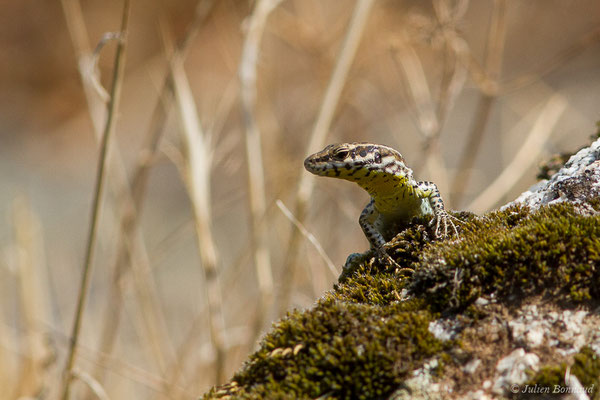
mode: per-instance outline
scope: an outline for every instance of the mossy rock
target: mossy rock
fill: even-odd
[[[442,378],[445,366],[458,370],[468,357],[461,355],[460,335],[454,340],[440,341],[429,330],[430,323],[440,317],[461,316],[462,321],[476,323],[479,311],[475,305],[478,298],[490,298],[499,306],[514,307],[534,297],[565,307],[584,306],[597,307],[600,303],[600,240],[600,216],[582,216],[574,205],[563,203],[544,207],[534,213],[525,207],[516,206],[478,218],[469,214],[457,215],[467,222],[460,225],[460,239],[431,240],[425,221],[419,221],[396,237],[394,246],[389,253],[401,267],[414,269],[414,274],[397,274],[393,269],[369,255],[342,275],[339,283],[309,310],[292,312],[275,324],[255,352],[228,385],[211,390],[204,398],[287,398],[386,399],[408,379],[413,372],[432,360],[439,361],[439,369],[431,373]],[[589,357],[579,362],[588,368]],[[546,369],[548,380],[555,375]]]
[[[385,306],[376,306],[329,299],[322,300],[313,308],[304,312],[294,311],[278,322],[262,341],[260,350],[253,354],[242,370],[233,377],[236,398],[308,398],[371,399],[384,399],[396,389],[407,375],[425,360],[449,348],[451,343],[438,341],[427,329],[433,316],[427,311],[406,311],[413,308],[409,303],[396,302]],[[217,389],[205,397],[219,394]]]
[[[419,296],[425,295],[434,310],[457,310],[464,309],[479,297],[493,295],[516,306],[529,296],[540,295],[563,305],[598,305],[600,297],[600,240],[600,216],[582,216],[569,202],[544,207],[532,214],[527,208],[515,206],[500,212],[494,212],[464,227],[461,240],[457,243],[441,242],[433,245],[425,252],[409,286],[412,292]]]

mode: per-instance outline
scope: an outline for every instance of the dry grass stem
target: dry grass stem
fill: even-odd
[[[120,39],[120,34],[113,32],[106,32],[97,45],[92,54],[91,62],[87,64],[83,64],[84,67],[89,67],[89,70],[81,74],[84,76],[88,76],[92,88],[95,90],[97,94],[104,103],[108,103],[110,99],[110,95],[102,85],[100,81],[100,74],[98,68],[98,61],[102,50],[109,41]]]
[[[495,99],[495,97],[481,94],[476,108],[474,114],[474,119],[471,126],[465,147],[462,153],[451,187],[451,203],[456,207],[461,207],[461,203],[468,185],[473,167],[475,163],[491,113]]]
[[[454,206],[459,207],[469,183],[472,169],[480,149],[482,141],[497,94],[498,80],[500,78],[502,59],[506,34],[506,0],[495,0],[491,20],[487,43],[484,73],[489,84],[480,85],[481,93],[473,124],[467,140],[467,144],[459,160],[458,168],[451,186],[453,190],[451,198]]]
[[[273,296],[273,282],[270,251],[268,244],[268,235],[266,215],[266,205],[265,182],[262,153],[261,134],[256,118],[257,70],[261,40],[269,14],[282,0],[259,0],[256,4],[253,12],[250,18],[242,51],[239,70],[241,103],[245,126],[246,159],[247,163],[246,168],[248,172],[248,191],[249,195],[251,235],[254,265],[257,273],[259,293],[259,299],[255,316],[253,342],[255,341],[262,329],[272,304]]]
[[[490,31],[488,35],[488,48],[486,54],[486,58],[484,63],[487,75],[494,81],[498,81],[500,77],[503,56],[506,37],[507,22],[506,17],[507,0],[494,0],[492,19],[490,25]]]
[[[374,2],[373,0],[357,0],[342,46],[320,107],[318,116],[311,133],[306,151],[307,154],[314,152],[323,147],[329,130],[351,66]],[[283,314],[287,309],[290,301],[299,250],[300,241],[302,236],[298,229],[292,224],[292,231],[287,248],[286,259],[283,266],[283,278],[278,300],[279,313]],[[294,214],[299,222],[303,224],[306,217],[307,206],[314,187],[314,176],[306,173],[301,175],[296,196],[296,206]]]
[[[78,357],[91,363],[95,363],[100,359],[102,363],[102,367],[111,371],[111,373],[127,380],[141,385],[158,393],[164,394],[168,394],[167,390],[169,383],[164,378],[144,369],[122,360],[122,357],[105,354],[99,356],[98,351],[87,348],[83,345],[80,345],[78,351]],[[194,397],[188,393],[186,395],[191,398]],[[62,336],[61,339],[68,340]],[[56,334],[60,337],[60,332]],[[182,391],[184,389],[178,388]],[[94,379],[99,382],[95,377]]]
[[[175,354],[168,335],[165,319],[162,313],[150,267],[150,261],[142,238],[138,229],[129,228],[118,233],[123,241],[119,244],[126,249],[118,254],[117,265],[131,266],[134,293],[140,310],[136,313],[140,318],[135,319],[135,326],[148,352],[161,372],[166,374],[166,367]],[[112,352],[123,309],[123,300],[124,268],[119,268],[114,274],[106,308],[99,347],[101,358]],[[98,368],[94,375],[100,378],[105,370]],[[102,361],[98,360],[98,365],[103,365]]]
[[[128,237],[124,237],[128,251],[132,258],[130,262],[134,284],[134,289],[139,309],[135,315],[139,316],[137,327],[140,336],[145,342],[159,370],[162,374],[166,374],[168,364],[173,359],[175,352],[168,333],[164,316],[160,311],[161,307],[154,283],[146,248],[141,237],[136,237],[141,233],[137,230]],[[113,285],[121,286],[119,279],[113,281]],[[122,300],[117,296],[116,301]]]
[[[210,176],[212,168],[212,151],[210,147],[210,140],[203,132],[189,83],[183,67],[183,61],[177,57],[173,57],[171,64],[177,107],[181,120],[183,138],[185,150],[186,174],[186,182],[194,214],[200,259],[204,274],[207,298],[210,337],[216,357],[214,369],[216,383],[223,382],[226,356],[224,339],[225,327],[222,305],[222,299],[217,256],[217,251],[212,234],[210,190]]]
[[[106,175],[105,170],[108,163],[108,151],[115,125],[125,64],[124,59],[126,47],[126,38],[129,16],[129,0],[124,0],[123,14],[120,32],[121,36],[117,48],[114,64],[113,78],[110,93],[110,100],[108,104],[108,110],[106,123],[101,142],[92,209],[92,213],[88,236],[86,252],[73,325],[70,344],[63,376],[63,400],[68,400],[70,396],[70,390],[71,374],[73,369],[83,314],[90,284],[91,269],[101,208],[101,203]]]
[[[153,130],[151,135],[147,136],[147,142],[143,148],[134,171],[130,187],[125,185],[119,188],[117,202],[120,210],[119,215],[119,233],[117,254],[112,270],[112,284],[109,289],[108,303],[106,307],[102,332],[100,336],[100,354],[110,354],[114,346],[121,320],[124,284],[129,268],[133,271],[134,279],[134,288],[146,322],[146,328],[141,327],[140,336],[146,339],[146,343],[154,343],[150,352],[160,369],[164,371],[167,356],[163,353],[173,354],[172,347],[167,333],[165,319],[162,314],[146,248],[143,237],[139,229],[138,222],[143,209],[143,201],[150,169],[156,154],[162,132],[162,127]],[[159,107],[153,115],[152,121],[161,124],[166,120],[166,113]],[[103,370],[99,369],[93,374],[99,377],[103,375]],[[163,96],[169,96],[170,91],[165,91]]]
[[[547,141],[561,116],[568,106],[566,99],[561,94],[556,93],[547,101],[522,145],[511,161],[502,172],[472,203],[467,206],[467,209],[477,213],[485,212],[498,203],[508,192],[523,175],[536,161],[543,148],[543,144]]]
[[[85,372],[75,368],[72,372],[74,378],[84,383],[90,390],[99,400],[108,400],[110,399],[108,395],[102,385],[90,375]]]
[[[83,86],[90,116],[94,127],[94,132],[99,142],[105,123],[107,110],[105,101],[98,96],[94,81],[98,81],[98,78],[93,76],[97,73],[93,53],[89,41],[85,23],[79,0],[61,0],[62,7],[70,37],[77,57],[80,76],[83,82]]]
[[[334,279],[338,279],[340,272],[335,266],[330,258],[322,246],[313,234],[308,231],[304,225],[300,223],[300,222],[285,205],[279,198],[276,202],[277,206],[281,211],[292,223],[300,232],[315,248],[319,254],[325,262]]]
[[[109,301],[106,310],[99,348],[101,355],[110,354],[113,349],[121,319],[123,296],[122,290],[123,286],[122,281],[130,265],[134,271],[135,292],[138,296],[144,323],[139,325],[141,337],[145,338],[160,370],[164,371],[166,366],[166,353],[170,355],[174,354],[166,329],[166,325],[157,297],[154,280],[150,271],[150,265],[144,243],[137,224],[142,211],[149,173],[156,155],[173,96],[170,68],[167,75],[164,79],[157,104],[153,111],[146,141],[138,157],[138,161],[132,174],[131,188],[121,188],[118,202],[121,206],[119,240],[116,261],[113,267],[113,283],[110,287]],[[177,49],[181,52],[185,51],[196,35],[199,27],[211,11],[214,1],[210,0],[200,0],[197,5],[195,18],[182,43]],[[105,370],[97,369],[95,376],[102,376]],[[101,359],[97,365],[102,365]]]
[[[572,60],[582,52],[600,41],[600,28],[596,28],[591,31],[584,34],[573,44],[565,49],[560,51],[551,59],[544,62],[531,73],[519,77],[503,83],[501,89],[501,94],[506,94],[523,88],[537,81]]]
[[[179,395],[190,396],[182,387],[188,387],[188,382],[182,385],[180,382],[183,377],[184,370],[192,364],[192,370],[203,371],[211,367],[214,361],[211,342],[204,343],[200,343],[201,332],[204,328],[204,306],[199,315],[190,325],[189,330],[182,342],[177,351],[178,356],[177,361],[172,367],[172,372],[169,378],[171,388],[168,393],[174,393],[176,388]],[[247,345],[251,333],[249,327],[245,325],[240,327],[228,327],[225,344],[225,349],[229,352],[236,347],[241,347]],[[205,384],[198,376],[204,376],[204,373],[192,374],[191,380],[198,386]],[[196,359],[191,359],[190,354],[196,354]],[[226,285],[231,282],[225,282]],[[192,363],[195,362],[195,367]]]
[[[447,43],[449,44],[461,65],[468,71],[470,77],[481,92],[487,95],[493,96],[497,95],[499,91],[497,82],[491,79],[488,75],[485,69],[473,55],[467,41],[455,32],[445,34],[447,37]]]
[[[142,209],[149,173],[159,148],[159,144],[173,98],[173,87],[171,73],[171,68],[168,68],[159,95],[158,101],[153,111],[148,133],[132,175],[131,192],[123,193],[122,203],[128,205],[127,212],[122,214],[121,223],[121,245],[118,252],[117,262],[114,267],[114,283],[111,287],[115,296],[114,306],[118,308],[121,298],[120,279],[126,267],[132,265],[136,283],[135,287],[141,307],[141,312],[144,317],[146,331],[151,334],[143,336],[149,338],[161,371],[165,371],[167,361],[164,353],[169,354],[169,360],[176,354],[168,337],[164,316],[160,312],[161,308],[158,300],[147,254],[138,226],[138,222]],[[187,51],[215,4],[215,0],[199,0],[196,7],[194,18],[181,43],[176,47],[177,56],[184,58]],[[112,349],[118,323],[110,323],[114,320],[113,308],[107,308],[105,329],[101,349],[107,351]]]
[[[415,49],[405,40],[400,40],[396,45],[393,55],[393,59],[403,73],[404,80],[403,91],[409,109],[419,131],[423,138],[423,153],[413,162],[413,167],[417,172],[425,166],[429,169],[432,181],[438,182],[440,190],[444,192],[445,172],[446,168],[442,165],[442,159],[439,144],[439,136],[442,128],[438,110],[443,111],[444,107],[435,105],[422,63]],[[443,100],[440,98],[438,105]]]
[[[412,39],[408,31],[404,32],[403,36],[395,42],[394,60],[403,74],[404,80],[403,90],[406,102],[417,127],[423,138],[422,153],[416,157],[412,167],[418,172],[425,167],[429,172],[429,178],[436,182],[442,192],[447,192],[447,171],[439,142],[448,111],[451,109],[466,80],[466,70],[462,66],[452,46],[449,42],[460,36],[456,28],[468,8],[469,0],[463,0],[453,3],[446,0],[437,0],[433,2],[435,16],[428,23],[433,29],[432,46],[441,56],[441,77],[437,94],[434,99],[432,87],[428,81],[425,69],[417,51],[411,44]]]
[[[15,397],[33,396],[48,389],[49,379],[49,368],[52,364],[53,352],[49,347],[43,323],[47,317],[53,315],[50,311],[50,299],[46,289],[47,276],[44,263],[43,243],[40,224],[23,197],[18,197],[14,200],[12,213],[16,256],[16,273],[21,311],[22,332],[19,336],[20,346],[22,351],[19,377],[9,386],[4,386],[4,390],[8,393],[14,389]]]
[[[142,156],[144,160],[142,165],[138,164],[130,189],[120,151],[116,147],[111,150],[108,169],[112,191],[117,194],[117,212],[120,225],[116,263],[113,269],[113,285],[111,285],[99,346],[101,355],[111,353],[120,321],[122,306],[122,282],[125,266],[132,266],[134,273],[135,293],[142,308],[145,324],[138,325],[140,336],[153,345],[146,347],[162,371],[166,363],[164,353],[173,354],[172,346],[169,341],[164,320],[159,303],[142,235],[137,226],[137,217],[141,209],[141,205],[151,159],[157,146],[160,135],[155,132],[145,149],[150,149]],[[100,140],[106,115],[104,101],[95,87],[99,81],[96,68],[98,56],[106,41],[118,37],[119,34],[105,34],[102,41],[96,47],[93,53],[90,49],[82,13],[78,1],[63,0],[62,4],[70,34],[79,62],[80,70],[89,110],[98,140]],[[104,369],[97,369],[94,374],[101,379],[104,373]],[[97,365],[102,365],[101,359]]]
[[[436,114],[432,96],[423,66],[415,49],[407,41],[402,40],[397,43],[393,59],[399,66],[403,73],[405,86],[403,86],[409,108],[417,124],[418,129],[425,139],[429,138],[439,131],[439,122]]]
[[[185,60],[187,52],[208,17],[212,11],[217,1],[215,0],[197,0],[196,6],[193,19],[186,31],[181,42],[177,46],[176,51],[179,57]],[[169,76],[171,72],[170,68],[167,73]]]

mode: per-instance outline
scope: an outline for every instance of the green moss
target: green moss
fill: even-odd
[[[600,242],[594,239],[600,235],[600,217],[586,217],[577,213],[573,205],[562,203],[546,207],[532,214],[524,207],[513,207],[503,211],[493,213],[464,227],[461,241],[457,243],[443,242],[433,244],[423,256],[421,264],[409,286],[412,292],[427,299],[434,310],[463,309],[479,297],[492,294],[501,299],[509,299],[512,305],[516,305],[527,296],[536,295],[545,296],[560,304],[597,304],[600,294]]]
[[[519,386],[519,392],[511,396],[511,398],[516,400],[535,399],[550,399],[553,397],[552,392],[555,387],[564,387],[564,378],[567,364],[563,363],[559,365],[544,366],[536,373],[531,372],[534,376],[529,380]],[[554,395],[554,399],[560,396]],[[526,388],[533,388],[530,390]]]
[[[384,232],[384,237],[393,245],[389,248],[388,253],[396,262],[402,268],[407,268],[414,269],[418,264],[420,255],[427,246],[432,243],[431,238],[426,226],[430,218],[420,217],[422,218],[414,218],[409,225],[397,225],[391,226],[387,232]],[[362,254],[354,254],[355,258],[352,263],[347,261],[339,278],[339,283],[347,283],[350,278],[355,276],[374,275],[381,273],[393,272],[388,265],[377,257],[376,251],[372,249]]]
[[[536,385],[546,387],[553,387],[557,385],[564,385],[564,378],[566,370],[566,363],[561,363],[560,365],[556,365],[546,366],[540,369],[531,380],[525,383],[531,385]]]
[[[591,348],[586,346],[581,349],[574,357],[574,361],[570,366],[569,372],[572,376],[576,376],[584,389],[591,388],[587,394],[590,399],[600,399],[600,393],[598,389],[600,382],[600,358]],[[562,363],[558,365],[548,365],[543,367],[530,379],[520,387],[528,385],[532,387],[536,386],[540,388],[548,388],[551,395],[546,397],[552,398],[552,392],[557,388],[566,388],[565,377],[567,370],[567,363]],[[513,398],[522,399],[533,398],[532,394],[520,393]],[[553,396],[557,399],[561,393],[557,393]]]
[[[568,305],[600,305],[600,240],[600,216],[585,217],[577,213],[574,206],[564,203],[545,207],[534,213],[523,207],[514,207],[478,218],[469,213],[458,216],[469,223],[460,225],[461,238],[433,241],[426,220],[419,221],[395,237],[388,253],[403,267],[414,268],[414,274],[398,274],[369,253],[342,275],[338,284],[313,307],[307,310],[292,312],[275,324],[260,346],[226,388],[212,390],[204,398],[219,398],[221,394],[241,398],[333,398],[372,399],[385,398],[429,358],[436,358],[440,364],[439,373],[455,362],[457,341],[439,342],[428,330],[429,323],[441,313],[463,313],[463,317],[474,323],[479,312],[473,303],[478,297],[494,295],[497,301],[514,307],[531,295],[542,296],[553,302]],[[581,350],[570,369],[586,384],[600,376],[600,366],[587,350]],[[562,366],[544,367],[534,379],[549,384],[559,379]],[[585,376],[587,370],[597,372]]]
[[[591,198],[593,199],[588,199],[587,204],[589,204],[596,212],[600,212],[600,198]]]
[[[582,348],[578,354],[574,358],[575,361],[571,367],[571,374],[576,375],[584,388],[589,388],[593,386],[594,390],[589,394],[588,394],[591,399],[600,399],[600,392],[599,388],[600,384],[600,357],[588,346]]]
[[[383,307],[343,302],[329,299],[320,301],[314,308],[303,312],[295,311],[277,323],[262,341],[260,350],[251,356],[249,362],[232,378],[241,388],[234,394],[239,398],[315,398],[326,395],[332,398],[345,399],[371,399],[384,398],[395,390],[408,373],[423,363],[426,359],[439,353],[447,346],[434,338],[428,330],[432,315],[424,311],[406,311],[401,302]]]
[[[371,274],[367,272],[370,268],[364,264],[359,266],[355,272],[351,276],[344,279],[344,283],[334,285],[334,292],[325,296],[356,303],[360,303],[379,306],[383,306],[398,302],[401,298],[400,294],[406,283],[406,279],[399,278],[393,274],[380,272],[375,274]]]
[[[405,268],[414,270],[419,267],[423,253],[427,252],[428,248],[433,244],[440,241],[435,239],[433,233],[434,227],[430,226],[431,216],[414,217],[410,223],[391,225],[387,231],[382,233],[390,245],[387,252],[401,268]],[[357,258],[357,262],[345,265],[342,273],[339,278],[339,283],[347,283],[350,278],[355,276],[374,275],[382,273],[392,273],[394,277],[398,277],[385,261],[378,258],[374,250],[369,250],[363,254],[359,254]],[[454,217],[466,222],[474,221],[477,218],[475,214],[468,212],[451,212]],[[458,229],[462,228],[459,224]]]

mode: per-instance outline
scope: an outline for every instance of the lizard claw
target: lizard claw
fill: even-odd
[[[455,236],[460,236],[457,228],[455,222],[461,224],[464,222],[446,212],[445,210],[442,210],[431,220],[429,225],[432,226],[435,222],[435,229],[434,236],[437,238],[444,238],[448,237],[448,227],[450,226],[454,232]],[[443,233],[441,233],[441,228],[443,225]]]

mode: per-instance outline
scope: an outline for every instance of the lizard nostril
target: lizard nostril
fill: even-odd
[[[310,156],[304,160],[304,165],[305,169],[310,170],[312,169],[312,166],[313,162]]]

